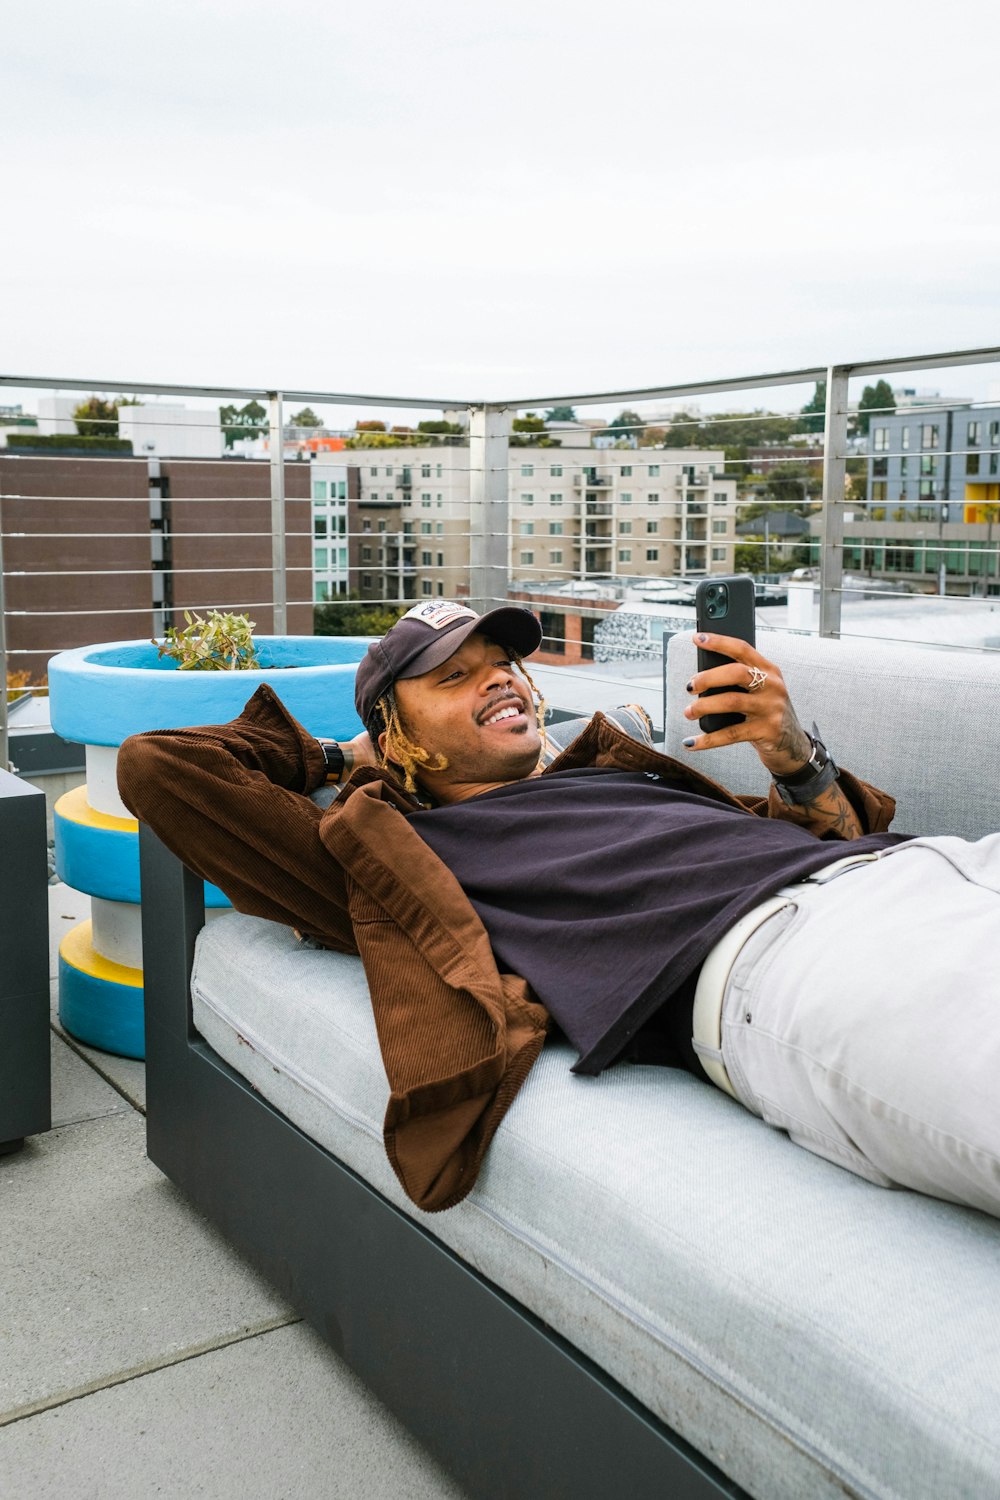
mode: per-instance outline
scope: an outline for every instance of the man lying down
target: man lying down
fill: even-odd
[[[797,721],[778,667],[739,639],[701,634],[698,643],[733,660],[693,676],[686,716],[743,712],[743,722],[684,740],[689,752],[747,740],[774,780],[768,799],[739,798],[600,715],[556,758],[547,755],[524,659],[540,645],[540,625],[528,611],[508,606],[480,616],[458,603],[418,604],[369,649],[356,674],[356,706],[366,730],[349,743],[319,742],[294,721],[265,684],[232,724],[134,735],[119,752],[121,797],[196,873],[221,886],[237,909],[294,927],[330,949],[362,954],[391,1092],[384,1128],[388,1156],[410,1198],[428,1212],[454,1206],[471,1188],[489,1142],[554,1023],[579,1052],[575,1072],[596,1074],[620,1059],[674,1063],[724,1090],[808,1149],[882,1186],[904,1186],[1000,1215],[1000,981],[996,953],[1000,914],[1000,834],[979,841],[889,834],[893,800],[841,769]],[[345,786],[324,811],[308,795],[329,780]]]

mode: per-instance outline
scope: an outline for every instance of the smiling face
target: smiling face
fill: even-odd
[[[444,757],[447,768],[437,771],[421,767],[420,780],[438,802],[453,802],[537,773],[541,740],[529,685],[518,673],[504,649],[474,631],[445,662],[420,677],[399,679],[394,686],[397,704],[408,737],[435,757]],[[379,741],[386,749],[384,734]]]

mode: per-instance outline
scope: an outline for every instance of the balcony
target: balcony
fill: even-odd
[[[318,1495],[331,1450],[349,1467],[345,1494],[425,1494],[461,1500],[457,1487],[405,1439],[379,1406],[360,1393],[342,1364],[164,1182],[143,1156],[144,1067],[70,1044],[53,1020],[59,1137],[41,1137],[4,1166],[7,1269],[33,1288],[14,1326],[13,1437],[32,1428],[85,1446],[90,1430],[133,1434],[136,1464],[191,1447],[191,1494],[259,1452],[261,1492],[283,1493],[291,1471]],[[183,608],[248,610],[262,632],[307,633],[312,624],[312,514],[308,465],[220,459],[198,463],[127,458],[19,457],[1,453],[0,659],[38,678],[55,650],[87,641],[144,637],[182,619]],[[645,657],[620,655],[605,632],[632,583],[610,573],[620,547],[660,549],[663,569],[677,566],[663,536],[510,537],[508,459],[501,439],[508,414],[499,407],[472,412],[469,467],[479,485],[457,530],[461,556],[436,531],[412,536],[435,549],[435,564],[418,567],[406,550],[388,548],[388,563],[367,568],[387,581],[386,604],[407,606],[430,578],[482,609],[510,598],[510,551],[564,547],[572,562],[554,579],[538,563],[518,598],[531,606],[531,589],[562,590],[558,610],[586,621],[583,654],[531,669],[549,702],[567,712],[640,700],[660,725],[663,711],[656,625],[692,614],[679,588],[667,603],[649,603],[650,641]],[[853,520],[844,480],[849,371],[833,368],[823,511],[816,518],[822,577],[796,580],[818,610],[805,626],[832,637],[840,633],[941,642],[952,649],[994,650],[999,525],[933,520],[907,522],[905,548],[888,548],[885,539],[896,523]],[[51,888],[53,932],[86,913],[76,893],[58,884]],[[708,570],[708,542],[686,526],[681,563],[689,578]],[[947,553],[941,577],[936,561],[918,571],[926,595],[908,591],[899,575],[903,552],[921,561]],[[984,598],[958,597],[951,591],[971,558],[986,570],[969,575]],[[896,575],[877,596],[869,572],[877,551]],[[607,490],[614,481],[576,470],[574,490]],[[0,716],[0,756],[17,758],[16,738],[7,739],[6,704]],[[784,603],[767,610],[776,630],[797,630]],[[396,474],[394,488],[399,506],[413,480]],[[587,518],[609,519],[611,507],[594,501]],[[483,462],[486,440],[499,445],[499,462]],[[650,402],[684,395],[673,388],[647,394]],[[796,373],[807,389],[827,371]],[[38,1231],[51,1226],[41,1257]],[[44,1217],[59,1203],[60,1225]],[[696,501],[683,514],[704,514]],[[867,378],[863,363],[849,377]]]

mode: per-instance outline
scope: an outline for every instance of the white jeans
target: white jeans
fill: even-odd
[[[825,884],[804,883],[789,890],[794,903],[765,922],[740,950],[726,987],[722,1019],[722,1058],[741,1103],[805,1148],[882,1186],[903,1186],[1000,1215],[1000,833],[971,844],[950,836],[922,838],[886,851],[878,860],[846,870]]]

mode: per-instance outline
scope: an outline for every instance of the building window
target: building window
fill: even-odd
[[[533,493],[523,493],[520,498],[520,504],[524,506],[532,506],[534,498]]]
[[[429,551],[421,551],[421,566],[428,567],[432,565],[432,553]]]
[[[898,499],[901,504],[907,502],[907,487],[905,482],[900,484],[898,495]]]
[[[533,565],[534,561],[534,555],[533,551],[522,551],[520,554],[520,561],[521,565],[528,566]]]
[[[905,455],[900,458],[900,475],[905,476],[908,472],[908,459]]]
[[[328,494],[328,485],[326,481],[314,480],[312,486],[312,498],[315,500],[323,500],[327,498]]]
[[[919,483],[919,495],[921,499],[933,499],[935,492],[935,484],[933,479],[921,479]]]
[[[620,469],[620,473],[622,477],[631,477],[633,472],[633,465],[622,465]]]
[[[442,580],[437,580],[437,592],[438,596],[443,596],[444,592],[444,585]]]
[[[563,477],[563,466],[559,465],[551,465],[549,472],[551,477]]]
[[[523,536],[529,536],[534,534],[534,525],[533,521],[521,521],[519,524],[519,534]]]
[[[659,560],[659,548],[647,548],[646,553],[646,561],[650,562]]]
[[[431,478],[431,466],[428,462],[421,465],[421,478]]]
[[[559,521],[550,521],[548,529],[550,535],[562,535],[564,529],[563,522]]]
[[[549,499],[552,506],[558,506],[563,504],[563,494],[560,492],[555,492],[550,495]]]
[[[371,588],[372,584],[372,575],[368,573],[364,573],[362,576],[362,586],[366,588]]]
[[[924,475],[934,475],[937,471],[937,460],[935,456],[921,457],[920,464],[920,472]]]
[[[361,550],[362,561],[370,561],[372,557],[372,548],[368,545],[364,545]]]
[[[623,534],[629,534],[632,530],[632,520],[619,520],[619,532]]]
[[[438,568],[444,568],[444,554],[438,551],[437,556],[437,564]]]
[[[435,531],[437,535],[443,535],[444,531],[444,525],[441,521],[436,523]]]
[[[432,595],[432,584],[430,580],[423,580],[421,584],[421,590],[423,595]]]
[[[420,533],[423,535],[427,535],[432,534],[432,522],[422,521],[420,524]]]
[[[939,428],[937,424],[921,424],[921,448],[926,450],[929,449],[937,449],[939,446]]]
[[[386,530],[386,522],[383,518],[378,521],[378,531],[384,533]]]
[[[432,498],[430,492],[421,492],[421,504],[422,508],[430,508],[432,503]]]
[[[658,521],[654,519],[652,520],[647,520],[646,527],[647,534],[654,534],[658,532]]]
[[[660,466],[657,464],[648,465],[648,477],[660,477]]]
[[[889,430],[887,426],[872,427],[872,443],[873,451],[878,452],[883,452],[888,451],[889,445]]]
[[[563,554],[561,550],[555,550],[550,553],[550,563],[553,565],[561,565],[563,561]]]
[[[722,562],[726,560],[727,554],[725,547],[713,547],[711,550],[712,560],[716,562]]]
[[[632,553],[630,548],[621,548],[618,552],[618,558],[619,562],[631,562]]]
[[[530,463],[526,463],[521,465],[520,469],[521,477],[533,477],[534,471],[534,465]]]
[[[316,516],[314,519],[314,535],[317,537],[325,537],[327,534],[327,518],[324,516]]]
[[[885,480],[881,480],[872,482],[871,491],[872,504],[885,504],[887,497],[887,484]]]
[[[991,420],[989,431],[989,440],[990,446],[997,446],[1000,442],[1000,420]]]
[[[371,467],[369,472],[371,477],[378,477],[378,467]]]
[[[443,477],[443,468],[442,464],[438,463],[435,467],[435,477],[439,479]]]
[[[368,516],[362,519],[362,530],[365,532],[371,532],[371,520]]]
[[[887,477],[888,473],[888,457],[880,457],[873,459],[872,470],[873,476],[880,477]]]
[[[712,528],[713,534],[725,534],[727,530],[727,522],[723,519],[713,519],[712,524]]]
[[[630,504],[632,501],[632,492],[622,492],[619,497],[622,504]]]
[[[908,426],[904,426],[901,430],[900,435],[900,445],[903,450],[908,450],[910,447],[910,430]]]
[[[981,442],[981,422],[977,420],[968,422],[967,427],[967,447],[978,447]]]
[[[977,453],[968,453],[966,456],[966,475],[971,476],[979,475],[980,470],[980,455]]]
[[[392,465],[387,465],[385,469],[385,473],[387,477],[392,477],[394,471]]]
[[[440,493],[436,493],[436,504],[437,508],[442,508],[443,504],[443,495]]]
[[[885,552],[885,565],[887,571],[900,572],[915,572],[915,553],[913,549],[887,548]]]
[[[317,570],[324,571],[328,570],[328,549],[324,547],[318,547],[314,549],[314,565]]]
[[[650,492],[646,498],[648,504],[652,505],[659,504],[660,496],[659,492]]]
[[[714,492],[712,497],[714,505],[723,505],[727,503],[728,496],[723,492]]]

